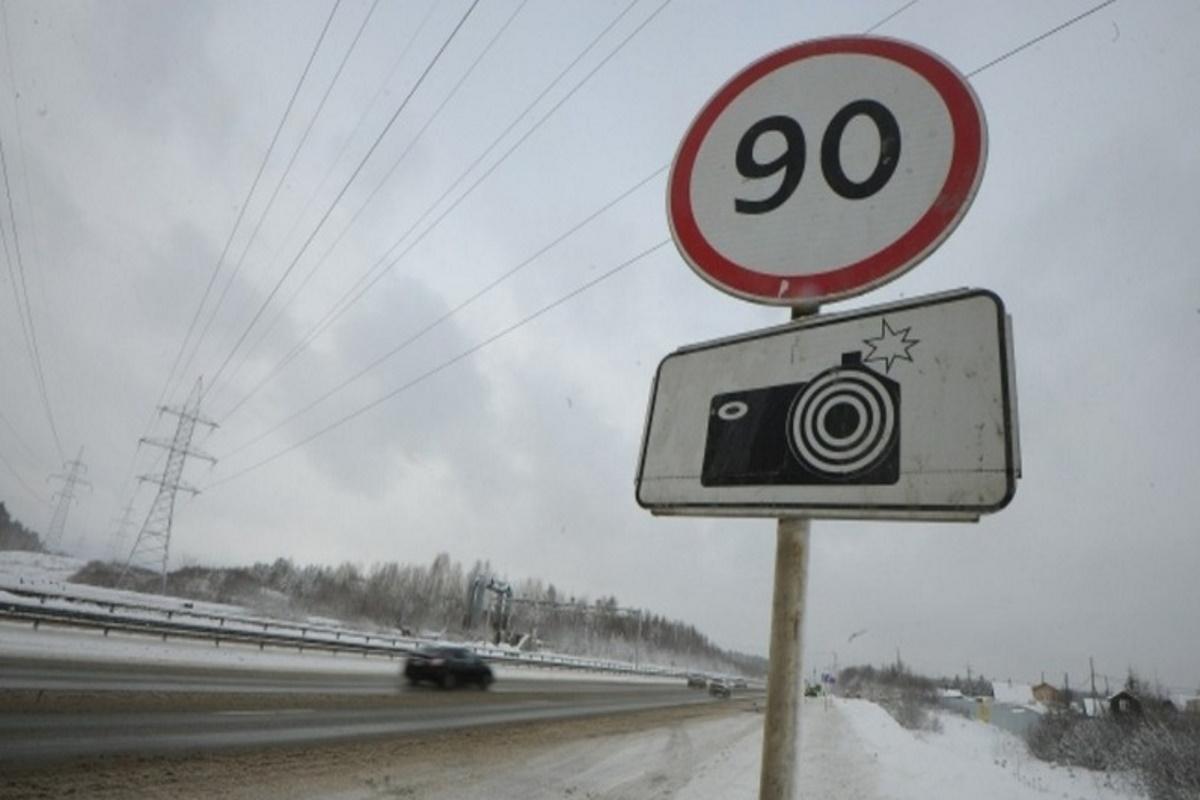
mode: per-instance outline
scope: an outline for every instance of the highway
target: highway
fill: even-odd
[[[42,712],[25,706],[0,713],[0,764],[38,763],[71,758],[123,754],[178,754],[270,746],[320,744],[525,722],[566,719],[712,702],[708,694],[677,685],[592,680],[501,677],[489,692],[469,688],[450,692],[399,685],[398,668],[371,674],[313,673],[141,665],[71,665],[42,660],[0,658],[0,695],[15,696],[45,691],[44,697],[71,695],[73,703]],[[275,700],[269,707],[253,708],[256,696]],[[147,696],[157,701],[150,706],[141,701]]]

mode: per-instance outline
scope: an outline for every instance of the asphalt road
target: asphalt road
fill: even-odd
[[[80,663],[41,658],[13,658],[0,655],[0,689],[72,692],[194,692],[272,694],[331,694],[364,695],[391,694],[408,688],[400,677],[404,662],[399,658],[379,672],[273,670],[227,667],[202,667],[165,664],[143,664],[94,662]],[[522,667],[501,667],[506,673],[492,688],[492,692],[574,692],[582,685],[594,691],[607,691],[640,684],[609,680],[552,680],[517,677]]]
[[[362,674],[279,670],[273,671],[215,667],[207,668],[174,665],[115,663],[77,663],[40,659],[14,659],[0,657],[0,689],[22,689],[51,691],[206,692],[373,694],[395,690],[403,661],[397,661],[394,674],[371,673]]]
[[[170,698],[156,710],[121,710],[110,702],[104,710],[6,711],[0,715],[0,764],[35,763],[80,757],[120,754],[167,754],[356,740],[544,720],[554,720],[712,702],[706,693],[680,686],[593,680],[500,678],[488,693],[472,688],[449,692],[400,686],[397,673],[368,675],[185,669],[146,665],[100,668],[0,658],[0,689],[73,693],[84,698],[116,692],[125,697],[166,693],[191,698],[186,711],[170,710]],[[292,694],[287,707],[247,708],[243,702],[231,708],[223,701],[238,694],[279,698],[280,693]],[[305,700],[319,697],[322,702],[309,704]]]

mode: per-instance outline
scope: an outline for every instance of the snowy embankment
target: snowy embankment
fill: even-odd
[[[802,710],[802,733],[797,768],[798,796],[834,800],[931,800],[935,798],[986,800],[1140,800],[1132,789],[1112,786],[1104,774],[1085,770],[1058,768],[1035,759],[1018,737],[992,726],[950,714],[940,714],[941,733],[917,733],[902,728],[884,709],[868,701],[839,699],[826,706],[822,700],[806,700]],[[720,797],[724,800],[752,800],[757,797],[762,740],[760,715],[754,715],[755,725],[741,714],[720,722],[725,735],[706,728],[705,740],[718,746],[697,755],[687,778],[672,796],[678,800],[697,800]],[[653,733],[644,734],[647,742],[613,742],[617,752],[651,752]],[[647,764],[633,762],[607,765],[610,770],[626,770],[631,778]],[[598,742],[590,743],[599,757],[608,760]]]
[[[362,769],[341,778],[340,800],[374,800],[379,785],[390,786],[396,794],[434,800],[555,799],[565,797],[652,797],[679,800],[754,800],[758,795],[763,716],[740,704],[721,717],[676,718],[639,731],[567,737],[552,741],[508,742],[491,751],[479,737],[471,740],[477,748],[466,762],[457,751],[444,760],[424,753],[418,763],[402,762]],[[801,740],[797,764],[797,797],[825,800],[1143,800],[1136,792],[1111,786],[1102,774],[1053,767],[1033,759],[1020,739],[993,726],[942,713],[942,732],[917,734],[899,726],[882,708],[864,700],[812,700],[803,703]],[[299,785],[265,793],[261,796],[325,797]]]
[[[931,798],[971,798],[975,800],[1020,800],[1051,797],[1066,800],[1127,800],[1140,796],[1127,787],[1113,787],[1105,773],[1056,766],[1034,759],[1021,739],[994,726],[949,714],[938,714],[943,730],[938,733],[914,733],[899,726],[881,707],[866,701],[846,700],[837,702],[838,711],[844,714],[853,733],[875,762],[877,797],[901,800],[927,800]]]

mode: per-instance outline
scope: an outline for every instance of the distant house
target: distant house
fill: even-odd
[[[1032,686],[1031,692],[1035,700],[1047,706],[1062,704],[1062,694],[1057,688],[1047,683],[1043,682]]]
[[[994,700],[998,703],[1006,703],[1014,705],[1027,705],[1033,702],[1034,698],[1029,683],[1015,683],[1011,681],[994,681],[992,684]]]
[[[1108,703],[1109,711],[1113,716],[1122,715],[1140,715],[1143,710],[1141,701],[1128,690],[1123,690],[1114,694],[1108,698]]]
[[[1187,713],[1200,714],[1200,697],[1193,697],[1189,698],[1185,698],[1184,709]]]

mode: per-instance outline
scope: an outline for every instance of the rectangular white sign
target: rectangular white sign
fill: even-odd
[[[824,315],[728,339],[686,347],[666,357],[659,366],[651,397],[636,486],[638,504],[657,514],[882,519],[973,519],[1006,506],[1013,496],[1020,470],[1016,432],[1016,400],[1008,321],[1001,299],[986,290],[961,290],[843,314]]]

